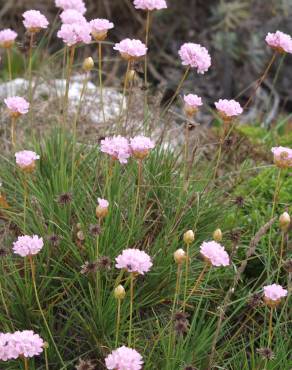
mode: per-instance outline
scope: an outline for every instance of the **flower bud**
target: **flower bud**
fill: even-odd
[[[84,234],[82,230],[80,230],[77,232],[77,236],[78,240],[83,241],[85,240],[85,238]]]
[[[221,229],[219,229],[219,228],[215,230],[213,234],[213,237],[214,241],[218,242],[222,241],[222,237],[223,237]]]
[[[183,249],[179,249],[174,252],[174,259],[177,264],[182,264],[186,259],[186,255],[184,250]]]
[[[98,205],[96,208],[96,217],[99,218],[103,218],[107,216],[108,212],[108,208],[105,208]]]
[[[81,230],[82,226],[81,223],[77,223],[76,226],[77,229],[80,230]]]
[[[118,285],[114,290],[114,294],[115,298],[121,300],[125,298],[126,293],[124,287],[122,285]]]
[[[82,68],[85,72],[89,72],[93,69],[94,65],[94,61],[93,61],[92,57],[89,57],[85,59],[83,63]]]
[[[183,236],[183,239],[186,244],[190,244],[194,241],[195,237],[195,235],[193,231],[191,230],[189,230],[185,232]]]
[[[290,215],[286,212],[284,212],[284,213],[280,215],[279,220],[281,230],[285,232],[286,231],[288,230],[291,220]]]
[[[49,343],[48,342],[44,342],[43,347],[44,349],[48,349],[49,347]]]

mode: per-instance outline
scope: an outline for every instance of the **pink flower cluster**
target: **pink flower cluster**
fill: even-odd
[[[126,38],[120,42],[115,44],[114,48],[112,49],[119,51],[124,59],[129,60],[137,59],[146,55],[148,49],[147,49],[146,45],[139,40]]]
[[[99,207],[107,209],[109,207],[109,203],[106,199],[98,198],[98,205]]]
[[[125,249],[116,259],[116,267],[120,269],[124,269],[128,271],[129,272],[131,272],[144,275],[144,273],[149,271],[152,266],[152,264],[150,256],[143,251],[142,251],[138,249],[133,249],[129,248],[131,249]]]
[[[5,48],[9,48],[10,47],[14,44],[15,40],[17,37],[17,33],[14,31],[10,29],[5,29],[1,31],[0,32],[0,46]]]
[[[24,331],[17,331],[13,333],[0,333],[0,360],[5,361],[24,357],[29,358],[39,355],[43,352],[44,341],[39,335],[30,330],[26,330]]]
[[[24,114],[28,113],[29,108],[29,104],[24,98],[17,96],[13,96],[15,97],[9,97],[4,100],[5,103],[11,115],[17,117]]]
[[[211,65],[211,58],[207,49],[199,44],[191,43],[186,43],[181,46],[181,47],[179,51],[179,55],[182,61],[182,64],[189,67],[196,68],[199,74],[203,74],[208,71]]]
[[[133,156],[137,159],[144,159],[149,154],[150,150],[154,148],[155,146],[154,142],[149,138],[142,135],[138,135],[133,138],[130,139],[130,146]]]
[[[94,19],[89,22],[90,24],[92,33],[100,33],[105,32],[114,27],[114,24],[108,20],[106,19]]]
[[[203,105],[202,100],[202,98],[194,94],[187,94],[189,95],[184,95],[184,100],[185,104],[192,108],[193,108],[197,109],[198,107]]]
[[[144,159],[155,146],[155,145],[151,139],[142,135],[139,135],[133,138],[131,138],[129,143],[128,139],[119,135],[119,136],[108,137],[101,141],[101,151],[108,154],[115,160],[119,160],[120,163],[125,164],[132,155],[138,159]]]
[[[62,8],[64,10],[73,9],[77,11],[82,14],[85,14],[86,10],[86,8],[83,0],[55,0],[55,3],[56,7]]]
[[[35,255],[43,248],[44,242],[43,244],[43,239],[39,237],[36,235],[30,236],[27,235],[23,236],[19,236],[16,242],[13,243],[13,249],[14,253],[19,255],[23,257]]]
[[[281,53],[292,53],[292,40],[291,36],[280,31],[276,31],[275,33],[268,33],[265,39],[266,43],[272,48],[277,51]]]
[[[16,153],[15,152],[16,163],[20,168],[25,169],[36,166],[35,165],[35,161],[39,159],[41,157],[35,153],[35,152],[27,150],[23,150]]]
[[[207,262],[217,267],[222,266],[227,266],[230,264],[230,260],[225,248],[218,243],[214,241],[211,241],[207,242],[203,242],[201,246],[200,247],[200,252],[203,257],[206,261]]]
[[[47,28],[49,23],[47,19],[40,11],[36,10],[30,10],[23,13],[23,17],[24,19],[23,23],[26,29],[27,29],[31,32],[37,32],[41,30],[41,29],[45,29]]]
[[[282,285],[273,284],[272,285],[264,286],[263,291],[264,289],[264,298],[268,300],[278,302],[288,294],[288,291],[281,286]]]
[[[283,168],[292,168],[292,149],[285,147],[279,146],[281,147],[273,147],[272,150],[271,150],[274,155],[274,162],[278,167]]]
[[[122,346],[115,350],[110,354],[107,356],[105,360],[106,368],[110,370],[138,370],[142,369],[143,362],[143,358],[142,357],[136,350],[129,348],[125,346]]]
[[[68,10],[64,10],[61,14],[60,17],[63,24],[70,24],[79,23],[83,24],[87,22],[85,18],[81,13],[74,9],[66,9]]]
[[[101,151],[105,153],[110,155],[114,160],[119,160],[120,163],[123,164],[127,163],[128,159],[131,155],[131,151],[129,145],[129,143],[127,139],[119,135],[118,136],[108,137],[101,141]]]
[[[165,0],[134,0],[134,5],[136,9],[140,9],[150,11],[163,9],[167,8],[167,4]]]
[[[219,112],[223,119],[226,118],[231,118],[239,115],[243,113],[243,110],[241,106],[238,102],[234,100],[221,99],[217,102],[215,102],[215,106],[216,108]]]
[[[91,29],[90,25],[86,22],[84,23],[63,24],[57,34],[57,37],[63,40],[63,42],[69,46],[70,47],[77,44],[78,43],[82,43],[89,44],[91,41]]]

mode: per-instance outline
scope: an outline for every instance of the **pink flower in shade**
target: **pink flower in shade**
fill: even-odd
[[[133,138],[130,139],[130,147],[132,151],[133,155],[136,159],[143,159],[149,155],[150,150],[154,148],[155,146],[154,142],[149,138],[142,135],[138,135]]]
[[[215,106],[222,118],[228,120],[243,113],[243,110],[241,106],[238,102],[234,100],[221,99],[217,102],[215,102]]]
[[[0,46],[4,48],[9,48],[14,45],[15,40],[17,37],[17,33],[14,31],[10,29],[5,29],[1,31],[0,32]]]
[[[144,273],[149,271],[152,266],[152,264],[150,256],[143,251],[142,251],[138,249],[126,249],[122,251],[122,253],[116,259],[116,267],[120,269],[125,269],[129,272],[131,272],[144,275]]]
[[[85,18],[81,13],[76,10],[72,9],[66,9],[68,10],[64,10],[61,14],[60,17],[63,24],[69,24],[80,23],[82,24],[87,22]]]
[[[118,43],[116,43],[113,49],[118,51],[120,52],[122,57],[127,60],[132,60],[137,59],[146,55],[148,49],[147,49],[146,45],[141,42],[140,40],[132,39],[127,38]]]
[[[30,330],[26,330],[22,331],[17,331],[10,336],[10,346],[14,348],[15,352],[17,352],[19,357],[30,358],[39,355],[43,352],[44,341],[39,335]]]
[[[266,43],[272,48],[277,51],[281,53],[292,53],[292,40],[291,36],[280,31],[278,31],[274,33],[268,33],[265,39]]]
[[[199,44],[191,43],[186,43],[181,46],[181,47],[179,51],[179,55],[181,59],[184,66],[190,66],[188,67],[196,68],[199,74],[203,74],[208,71],[211,65],[211,58],[207,49]]]
[[[110,155],[114,160],[119,160],[120,163],[123,164],[127,163],[128,159],[131,155],[131,149],[129,145],[129,143],[127,139],[119,135],[119,136],[108,137],[101,141],[101,151],[105,153]]]
[[[108,31],[114,27],[114,24],[108,20],[106,19],[94,19],[89,22],[91,27],[91,33],[93,37],[96,41],[101,41],[105,39],[107,35]]]
[[[110,354],[107,356],[105,360],[106,368],[110,370],[138,370],[142,369],[143,361],[143,359],[141,355],[134,349],[129,348],[124,346],[122,346],[115,350]]]
[[[28,170],[33,171],[35,167],[35,161],[39,159],[41,157],[32,151],[25,150],[23,151],[22,151],[15,153],[16,163],[20,168],[24,170]]]
[[[83,15],[86,11],[86,8],[83,0],[55,0],[55,3],[56,7],[62,8],[64,10],[73,9],[77,11]]]
[[[40,11],[36,10],[30,10],[23,13],[23,17],[24,19],[23,23],[26,29],[27,29],[31,32],[38,32],[42,29],[46,29],[47,28],[49,23],[47,19]]]
[[[273,307],[277,306],[281,301],[281,299],[288,295],[288,291],[281,286],[282,285],[273,284],[271,285],[265,286],[263,287],[264,293],[264,300],[268,306]]]
[[[283,168],[292,168],[292,149],[285,147],[279,146],[281,147],[273,147],[272,150],[271,150],[274,155],[274,162],[278,167]]]
[[[227,266],[230,264],[230,260],[225,248],[218,243],[214,241],[211,241],[207,242],[203,242],[201,246],[200,247],[200,252],[203,257],[205,261],[212,265],[217,267],[222,266]]]
[[[62,39],[64,43],[68,45],[69,47],[77,44],[78,43],[83,43],[87,44],[91,42],[91,36],[90,34],[91,30],[90,26],[87,22],[85,23],[63,24],[57,34],[57,37]]]
[[[24,98],[17,96],[13,96],[15,97],[9,97],[4,100],[5,103],[11,115],[17,118],[19,116],[28,113],[29,108],[29,104]]]
[[[44,242],[43,244],[43,239],[39,237],[36,235],[30,236],[26,235],[24,236],[19,236],[16,242],[13,243],[13,249],[14,253],[19,255],[23,257],[34,255],[35,255],[43,248]]]
[[[163,9],[167,8],[167,4],[165,0],[134,0],[134,5],[136,9],[140,9],[150,11]]]

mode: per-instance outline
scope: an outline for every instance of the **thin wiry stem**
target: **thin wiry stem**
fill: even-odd
[[[118,299],[117,313],[116,330],[115,344],[115,348],[119,347],[118,346],[119,331],[120,325],[120,320],[121,312],[120,314],[121,308],[121,299]]]
[[[130,312],[129,329],[128,342],[128,346],[131,347],[132,339],[132,328],[133,314],[133,310],[134,292],[134,274],[132,273],[130,273]]]
[[[184,302],[185,305],[186,303],[189,299],[199,287],[209,266],[208,263],[205,263],[203,268],[199,276],[198,277],[194,286],[190,293]]]
[[[61,356],[57,346],[55,342],[52,334],[48,324],[41,306],[40,302],[36,285],[35,271],[35,267],[33,259],[33,258],[30,254],[29,259],[31,268],[32,280],[34,290],[35,294],[36,301],[40,312],[44,322],[46,328],[50,338],[53,344],[60,361],[61,361],[62,365],[66,368],[65,364]]]
[[[30,33],[30,37],[29,52],[29,64],[28,68],[29,86],[29,96],[30,110],[31,112],[32,96],[32,54],[34,38],[34,32]]]
[[[100,99],[101,107],[103,118],[103,123],[105,124],[106,122],[104,106],[103,93],[103,88],[102,69],[102,43],[100,42],[98,42],[98,61],[99,77],[100,95]]]
[[[6,50],[7,54],[8,72],[9,81],[12,81],[12,70],[11,55],[11,48],[7,48]]]
[[[74,45],[70,47],[70,54],[67,65],[66,85],[65,92],[64,100],[63,105],[63,120],[64,125],[67,123],[68,107],[69,90],[71,77],[72,70],[74,59],[76,47],[75,45]]]
[[[16,118],[17,117],[11,116],[11,144],[13,148],[14,149],[15,149],[16,143],[15,134]]]
[[[146,117],[147,108],[148,102],[148,53],[146,53],[145,56],[144,76],[144,89],[145,87],[144,96],[144,116]],[[150,32],[151,16],[152,12],[148,10],[147,13],[146,24],[146,28],[145,43],[146,47],[148,47],[149,41]]]
[[[126,75],[125,75],[123,91],[120,107],[119,118],[118,120],[119,124],[119,133],[122,133],[122,116],[124,104],[125,98],[126,93],[128,85],[129,73],[130,69],[131,61],[128,61],[127,66]]]
[[[186,248],[186,253],[185,270],[185,277],[184,294],[183,307],[183,311],[185,311],[186,303],[187,291],[188,283],[189,269],[189,265],[190,261],[189,260],[189,251],[190,245],[191,244],[187,243]]]
[[[25,357],[23,358],[24,362],[24,366],[25,370],[29,370],[29,365],[28,358]]]

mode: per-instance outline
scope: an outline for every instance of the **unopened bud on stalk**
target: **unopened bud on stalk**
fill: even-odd
[[[174,252],[174,259],[177,264],[182,264],[186,259],[186,255],[184,250],[183,249],[179,249]]]
[[[215,230],[213,234],[213,237],[214,241],[218,242],[222,241],[223,235],[221,229],[220,230],[219,228]]]
[[[89,57],[85,59],[83,63],[82,68],[85,72],[89,72],[93,69],[94,65],[94,61],[93,61],[92,57]]]
[[[78,240],[83,241],[84,241],[85,237],[83,232],[84,231],[80,230],[77,232],[77,236]]]
[[[126,293],[124,287],[122,285],[118,285],[114,290],[114,294],[115,298],[121,300],[125,298]]]
[[[43,347],[44,349],[48,349],[49,347],[49,343],[48,342],[44,342]]]
[[[281,230],[285,232],[286,231],[288,230],[291,220],[290,215],[286,212],[284,212],[284,213],[280,215],[279,220]]]
[[[183,239],[186,244],[190,244],[194,241],[195,237],[195,235],[193,231],[191,230],[189,230],[185,232],[183,236]]]

